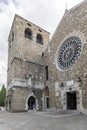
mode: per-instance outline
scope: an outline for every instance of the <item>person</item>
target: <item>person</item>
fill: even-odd
[[[33,109],[35,112],[35,104],[33,104]]]

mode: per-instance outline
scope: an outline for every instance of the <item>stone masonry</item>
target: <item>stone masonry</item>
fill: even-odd
[[[7,83],[8,81],[7,103],[7,109],[10,111],[23,111],[28,110],[28,100],[32,95],[35,99],[36,110],[42,110],[50,108],[51,109],[60,109],[65,110],[69,109],[71,110],[86,111],[87,109],[87,65],[86,67],[87,61],[87,0],[85,0],[79,4],[71,9],[70,10],[66,10],[63,17],[56,30],[50,42],[49,41],[49,33],[43,29],[24,19],[17,15],[15,15],[15,16],[10,33],[8,40],[9,41],[8,62],[8,76]],[[76,62],[71,67],[66,70],[64,70],[58,69],[57,64],[57,59],[59,52],[60,48],[62,48],[64,44],[63,43],[68,39],[69,39],[73,37],[77,37],[81,40],[82,50],[80,50],[78,61],[75,57]],[[65,58],[70,57],[77,54],[73,49],[68,47],[67,46],[65,47],[69,49],[64,50]],[[33,32],[33,40],[28,39],[24,37],[24,34],[25,28],[30,28]],[[36,41],[36,37],[39,32],[43,38],[43,45],[37,43]],[[74,41],[74,42],[71,40],[72,43],[69,43],[70,46],[79,41]],[[48,91],[49,89],[48,95],[45,95],[45,89],[46,91],[48,87]],[[74,61],[71,61],[67,66],[70,65]],[[71,50],[73,54],[71,54],[70,49],[72,49]],[[63,57],[61,58],[65,61]],[[48,75],[48,78],[45,77]],[[46,66],[48,67],[46,70]],[[10,101],[10,105],[8,105],[9,103]],[[28,77],[31,76],[31,78]],[[75,50],[77,49],[76,47]],[[69,60],[68,58],[67,61]]]
[[[12,25],[8,40],[9,41],[8,54],[8,80],[7,78],[8,85],[7,100],[6,102],[7,106],[7,110],[12,112],[19,111],[23,111],[28,110],[28,98],[30,97],[34,97],[35,99],[35,104],[32,100],[31,107],[33,103],[35,106],[36,105],[37,109],[36,107],[37,110],[42,110],[43,108],[43,97],[44,79],[44,65],[43,60],[44,62],[43,56],[43,52],[47,47],[47,46],[49,39],[49,33],[36,25],[35,25],[32,23],[17,15],[16,14]],[[26,38],[25,35],[25,29],[28,28],[32,31],[32,39]],[[38,33],[39,34],[42,36],[43,41],[43,45],[38,43],[37,44],[36,38]]]
[[[80,110],[78,109],[85,111],[87,108],[87,65],[86,67],[87,61],[87,2],[86,0],[84,1],[73,8],[69,10],[66,10],[64,15],[55,32],[49,44],[50,52],[46,52],[45,55],[45,63],[48,64],[49,68],[49,81],[48,81],[50,92],[50,107],[52,108],[56,107],[60,109],[67,109],[66,93],[68,92],[72,92],[76,91],[77,95],[77,109]],[[80,58],[76,63],[76,64],[72,66],[73,67],[66,71],[59,71],[56,66],[56,58],[57,52],[61,45],[67,38],[71,37],[73,36],[77,36],[81,38],[83,48],[82,51]],[[82,81],[82,86],[80,87],[78,87],[78,77],[80,77]],[[67,87],[67,82],[69,81],[73,81],[73,82],[72,86]],[[58,94],[56,97],[55,86],[57,83],[58,88],[57,92]],[[62,82],[63,82],[64,86],[63,88],[60,87]],[[75,85],[75,89],[74,87]]]

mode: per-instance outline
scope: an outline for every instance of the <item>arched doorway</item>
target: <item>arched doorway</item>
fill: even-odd
[[[28,110],[32,110],[36,108],[36,103],[35,98],[36,97],[32,96],[30,98],[29,96],[28,103]]]
[[[49,109],[49,88],[47,86],[45,89],[45,108],[48,109]]]

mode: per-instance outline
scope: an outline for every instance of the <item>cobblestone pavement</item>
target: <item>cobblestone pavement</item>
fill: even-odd
[[[46,113],[48,114],[41,112],[33,112],[17,113],[11,113],[7,112],[3,111],[5,112],[0,112],[0,130],[87,130],[87,116],[82,114],[77,114],[75,115],[69,114],[65,116],[65,114],[60,114]]]

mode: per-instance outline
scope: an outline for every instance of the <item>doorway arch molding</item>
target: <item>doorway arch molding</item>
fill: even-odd
[[[28,95],[26,99],[25,110],[28,110],[28,101],[30,97],[34,97],[35,99],[35,103],[37,99],[36,96],[32,93]]]

